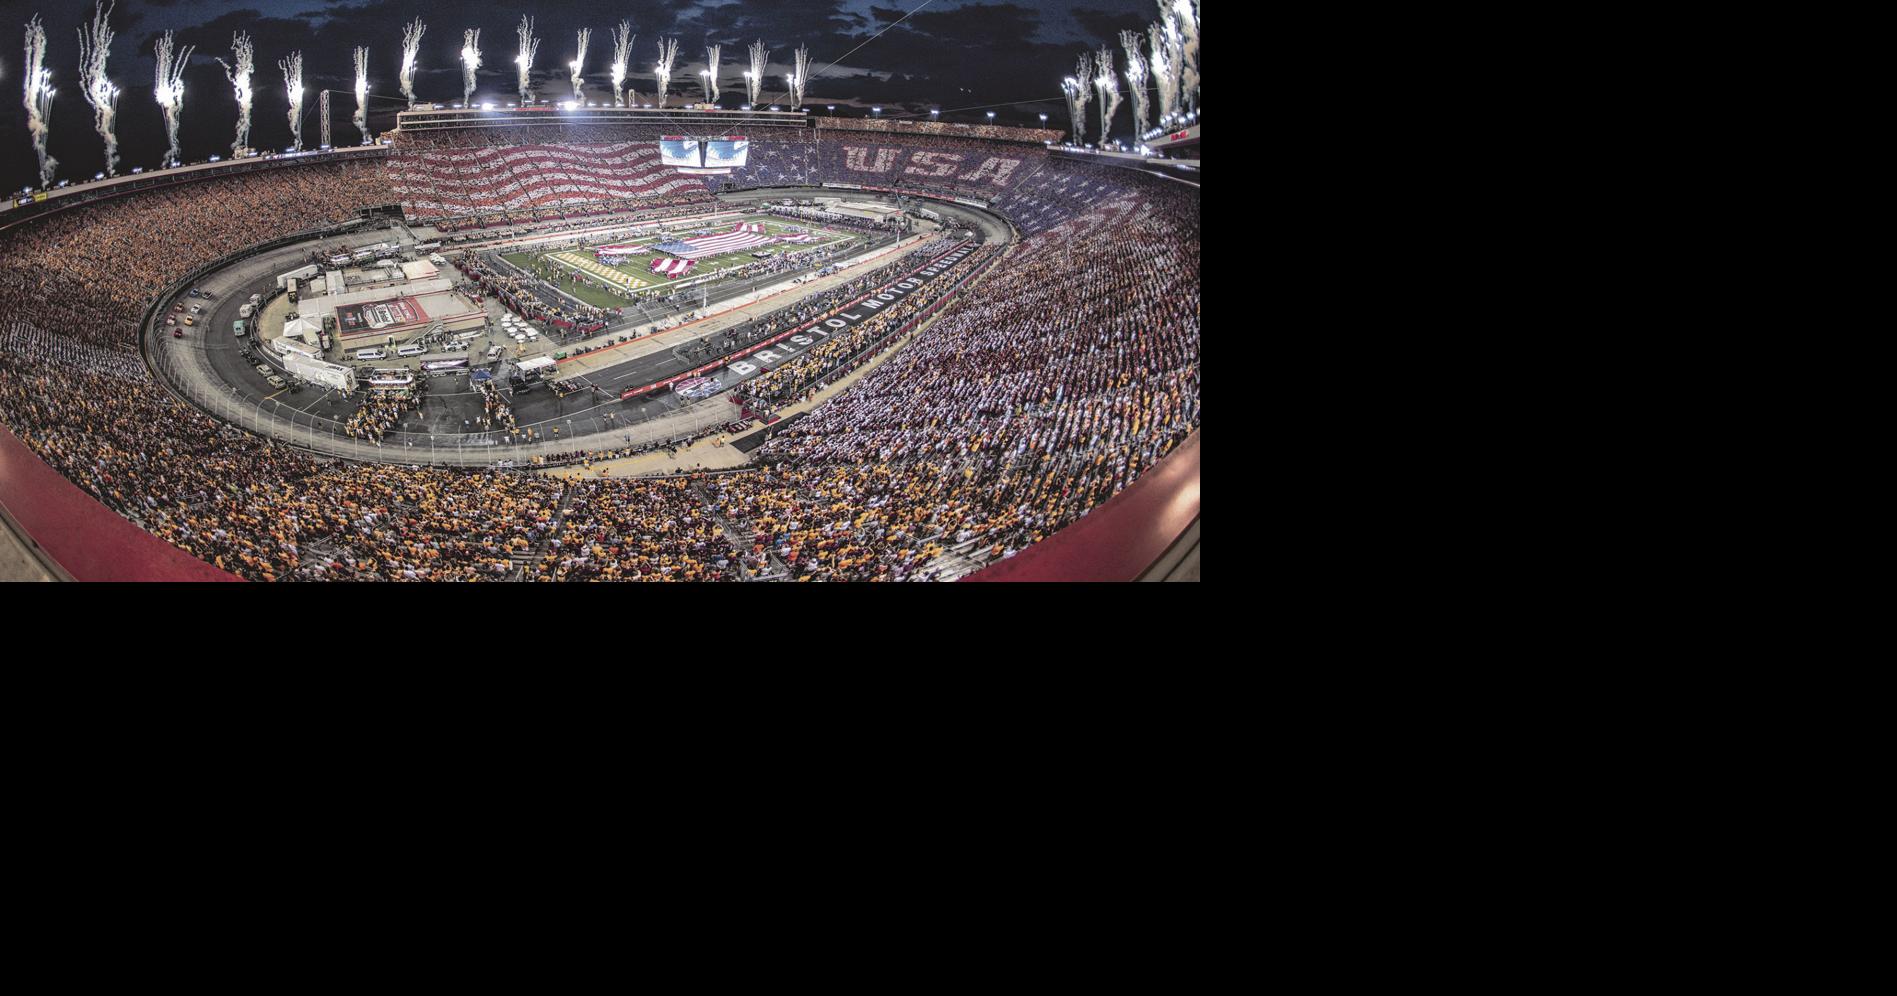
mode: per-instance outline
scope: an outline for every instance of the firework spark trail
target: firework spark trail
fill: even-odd
[[[1097,74],[1093,83],[1100,92],[1101,108],[1101,142],[1103,147],[1110,133],[1112,121],[1121,101],[1114,65],[1114,54],[1110,46],[1103,45],[1097,54]]]
[[[519,43],[517,57],[515,61],[518,68],[518,86],[521,106],[525,106],[533,101],[530,74],[541,41],[534,36],[534,19],[524,14],[517,29]]]
[[[804,101],[805,89],[809,81],[809,55],[807,47],[800,45],[794,52],[794,70],[789,80],[792,110],[799,110]]]
[[[81,74],[84,96],[94,110],[95,128],[105,143],[105,173],[115,177],[118,158],[115,120],[119,91],[109,80],[106,69],[110,46],[115,36],[108,23],[114,5],[98,0],[92,25],[79,29],[81,56]]]
[[[279,66],[282,71],[289,103],[288,118],[293,137],[293,149],[302,150],[301,128],[304,92],[303,79],[303,61],[301,51],[295,51],[287,58],[279,60]]]
[[[576,57],[570,65],[574,102],[580,102],[583,98],[583,66],[591,34],[590,28],[582,28],[578,30],[577,41],[577,52]]]
[[[1120,40],[1127,59],[1125,75],[1132,100],[1132,114],[1134,118],[1136,143],[1143,141],[1148,130],[1150,107],[1150,96],[1147,90],[1147,64],[1141,52],[1142,35],[1138,31],[1124,30],[1120,34]]]
[[[1178,94],[1180,82],[1178,36],[1169,17],[1149,25],[1148,31],[1152,57],[1152,74],[1159,98],[1159,110],[1162,122],[1169,122],[1178,111]]]
[[[254,71],[254,44],[246,33],[238,32],[233,34],[233,58],[236,66],[217,59],[233,86],[238,107],[238,118],[232,152],[234,156],[241,156],[248,149],[252,106],[254,96],[251,81]]]
[[[704,82],[708,103],[715,103],[719,95],[718,81],[721,45],[710,45],[706,50],[708,67],[700,77]]]
[[[614,32],[614,51],[612,69],[612,78],[615,106],[626,106],[623,86],[635,37],[632,33],[630,20],[622,20]]]
[[[657,92],[657,106],[664,107],[670,80],[677,55],[677,40],[661,38],[659,42],[659,60],[654,69]]]
[[[464,82],[464,90],[463,107],[471,106],[471,97],[476,85],[476,74],[482,63],[479,45],[480,29],[465,29],[464,34],[464,42],[460,55],[463,66]]]
[[[399,84],[406,100],[411,106],[416,100],[413,88],[413,75],[417,64],[419,48],[426,29],[422,19],[417,17],[414,21],[404,26],[402,45],[402,60],[399,75]]]
[[[1083,146],[1086,126],[1085,111],[1091,100],[1092,53],[1084,53],[1078,57],[1076,74],[1064,79],[1061,85],[1069,106],[1070,118],[1073,124],[1074,144]]]
[[[361,134],[360,144],[367,145],[372,142],[367,129],[367,109],[366,104],[369,87],[368,78],[368,47],[356,47],[354,51],[355,57],[355,85],[356,111],[352,119]]]
[[[43,67],[46,45],[46,36],[38,14],[25,25],[25,65],[23,102],[28,116],[28,126],[39,165],[40,186],[51,185],[58,161],[47,154],[47,140],[50,130],[50,110],[54,88],[50,86],[50,73]]]
[[[745,75],[748,103],[754,107],[758,106],[761,89],[769,59],[769,53],[761,39],[749,46],[750,69]]]
[[[1197,108],[1200,83],[1200,0],[1172,0],[1173,17],[1178,22],[1180,35],[1179,70],[1180,76],[1179,93],[1182,103],[1189,97],[1194,110]]]
[[[164,116],[168,139],[168,147],[163,166],[170,167],[180,163],[179,123],[184,99],[183,74],[194,48],[190,45],[175,51],[172,31],[167,30],[157,41],[155,52],[156,69],[155,78],[155,94]]]

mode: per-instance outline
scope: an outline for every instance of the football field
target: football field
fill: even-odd
[[[588,303],[607,308],[624,306],[630,297],[675,282],[650,271],[654,259],[674,259],[669,253],[654,251],[624,258],[617,265],[600,261],[589,247],[543,252],[531,250],[504,254],[509,262],[541,277],[553,279],[576,273],[592,284],[557,278],[558,288]],[[763,224],[764,234],[777,237],[816,236],[813,241],[797,243],[779,241],[719,255],[698,258],[690,271],[677,279],[690,279],[755,262],[769,256],[846,243],[858,237],[853,233],[825,228],[814,223],[788,221],[767,215],[744,216],[742,222]],[[712,225],[709,233],[677,232],[625,241],[654,243],[688,239],[730,230],[732,221]]]

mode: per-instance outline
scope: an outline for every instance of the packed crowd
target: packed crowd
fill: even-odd
[[[377,163],[341,162],[275,168],[166,187],[124,197],[105,199],[25,223],[4,232],[6,252],[0,254],[0,313],[49,331],[65,331],[81,339],[128,351],[135,347],[135,325],[156,292],[201,265],[267,239],[345,221],[364,208],[391,202]]]
[[[425,380],[406,390],[385,392],[370,391],[356,411],[351,414],[344,425],[343,431],[349,438],[370,441],[380,446],[387,433],[395,429],[404,415],[421,410],[426,384]]]
[[[771,472],[718,479],[715,496],[725,517],[750,525],[756,547],[774,552],[807,578],[921,578],[942,544],[976,544],[983,559],[1005,556],[1058,530],[1125,486],[1199,425],[1199,221],[1197,193],[1148,183],[1091,214],[1029,240],[1001,266],[990,269],[967,299],[854,386],[782,432],[760,451]],[[1072,280],[1073,258],[1086,260],[1087,280]]]
[[[790,205],[766,205],[762,210],[775,215],[800,220],[810,221],[831,226],[867,231],[884,231],[899,226],[890,220],[869,218],[858,215],[846,214],[816,208]]]
[[[718,522],[707,512],[690,479],[677,478],[645,482],[585,481],[571,485],[560,533],[550,544],[536,576],[544,580],[737,581],[742,570],[738,556]]]
[[[772,407],[792,403],[822,388],[828,382],[849,372],[895,342],[893,337],[954,292],[965,275],[979,271],[998,249],[988,246],[958,264],[956,272],[926,283],[921,289],[871,317],[804,350],[795,359],[741,385],[739,395]]]
[[[759,451],[767,470],[696,479],[565,482],[538,475],[337,463],[313,458],[211,419],[173,399],[136,360],[136,321],[155,293],[202,263],[268,238],[333,222],[388,198],[373,167],[321,163],[165,189],[52,214],[0,233],[0,420],[49,464],[107,506],[190,554],[251,580],[576,578],[729,579],[779,563],[801,579],[917,579],[935,576],[946,550],[967,547],[978,561],[1006,555],[1060,529],[1128,484],[1199,425],[1199,206],[1196,189],[1129,175],[991,264],[930,326],[860,381],[789,426]],[[792,328],[942,251],[935,244],[771,317],[761,329]],[[764,385],[772,399],[799,396],[837,371],[836,362],[881,344],[873,330]],[[404,410],[379,404],[360,414],[359,432],[383,433]],[[508,413],[493,406],[487,415],[503,428]],[[725,525],[749,546],[733,550]]]

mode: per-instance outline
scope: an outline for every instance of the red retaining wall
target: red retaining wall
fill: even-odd
[[[1136,581],[1200,515],[1200,432],[1196,432],[1128,487],[1063,530],[1013,556],[965,577],[963,581]]]

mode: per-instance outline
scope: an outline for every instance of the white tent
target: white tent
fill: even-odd
[[[283,332],[285,338],[298,340],[313,346],[317,345],[323,329],[322,321],[313,316],[301,316],[286,320]]]

